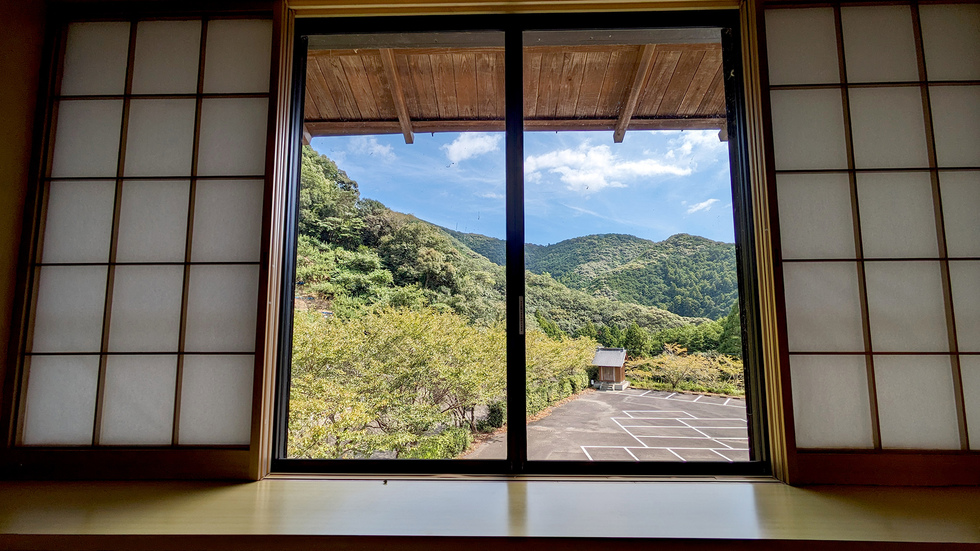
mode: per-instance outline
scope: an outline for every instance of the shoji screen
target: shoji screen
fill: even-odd
[[[268,118],[272,21],[247,19],[193,19],[71,23],[66,30],[58,96],[54,97],[47,177],[43,180],[43,209],[33,273],[33,300],[21,402],[19,443],[26,446],[123,446],[248,445],[250,436]]]
[[[768,56],[775,178],[796,445],[800,449],[935,450],[980,450],[980,54],[980,4],[929,4],[768,9],[765,15]]]

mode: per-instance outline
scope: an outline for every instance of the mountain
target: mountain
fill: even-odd
[[[548,274],[557,281],[573,289],[581,290],[595,296],[660,308],[684,316],[717,319],[726,315],[737,299],[737,281],[734,244],[720,242],[686,234],[676,234],[661,242],[655,242],[630,235],[616,234],[602,234],[578,237],[547,246],[525,244],[525,266],[531,273]],[[505,241],[477,234],[468,234],[443,229],[457,240],[483,256],[500,265],[504,263]]]

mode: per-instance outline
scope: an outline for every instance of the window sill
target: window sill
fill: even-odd
[[[276,477],[253,483],[149,482],[0,482],[0,547],[8,549],[69,547],[77,549],[150,548],[303,548],[315,545],[458,548],[461,538],[491,538],[496,547],[526,548],[529,538],[552,538],[565,549],[593,547],[599,537],[604,547],[635,547],[639,537],[700,546],[718,544],[726,549],[793,542],[980,543],[980,487],[920,488],[831,486],[796,488],[770,481],[641,481],[388,478],[329,479]]]

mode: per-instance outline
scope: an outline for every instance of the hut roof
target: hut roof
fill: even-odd
[[[624,364],[626,357],[626,350],[623,348],[597,348],[592,365],[607,367],[620,367]]]

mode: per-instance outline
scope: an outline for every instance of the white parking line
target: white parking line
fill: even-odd
[[[586,449],[586,446],[580,446],[583,452],[587,457],[589,461],[594,461],[594,460],[591,455],[590,455]]]

